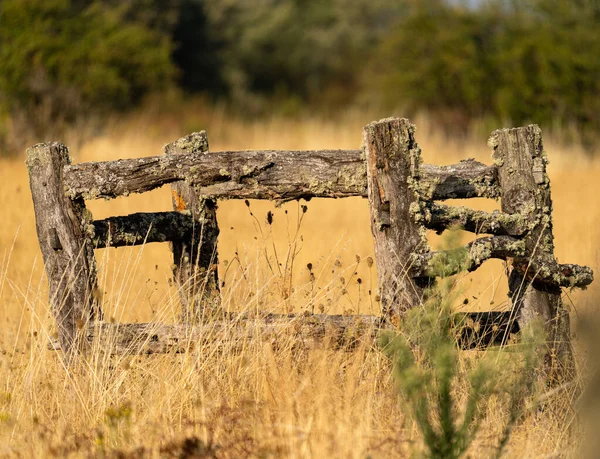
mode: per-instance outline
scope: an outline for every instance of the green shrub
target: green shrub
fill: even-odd
[[[452,306],[454,295],[451,279],[445,279],[440,285],[429,291],[425,303],[407,313],[400,326],[401,333],[383,335],[380,343],[384,352],[392,362],[398,389],[423,438],[428,458],[457,458],[463,455],[473,441],[487,413],[488,402],[495,396],[506,409],[505,423],[495,443],[496,453],[500,456],[509,439],[512,429],[520,419],[526,407],[525,402],[531,395],[537,379],[535,370],[538,365],[536,349],[539,344],[540,331],[532,329],[522,331],[519,352],[509,351],[505,349],[489,350],[482,353],[466,352],[461,355],[457,345],[459,330],[454,324]]]
[[[48,132],[61,131],[60,126],[88,113],[127,108],[148,93],[162,88],[169,84],[174,74],[174,69],[170,61],[171,45],[168,37],[142,24],[126,20],[126,8],[112,7],[93,1],[43,0],[3,0],[0,13],[0,95],[4,113],[9,113],[15,123],[20,120],[32,130],[31,135],[44,137]]]
[[[600,128],[600,61],[596,57],[600,52],[600,8],[596,0],[529,0],[517,2],[501,0],[483,2],[475,7],[465,7],[456,2],[430,0],[416,3],[383,38],[374,53],[368,75],[374,81],[383,100],[390,106],[403,105],[408,112],[425,110],[434,115],[437,123],[456,130],[470,121],[491,116],[498,122],[521,125],[533,122],[552,127],[573,123],[584,137],[592,137]]]

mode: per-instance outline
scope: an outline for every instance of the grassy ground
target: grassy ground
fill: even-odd
[[[0,160],[0,324],[0,455],[45,456],[120,454],[160,456],[192,454],[223,457],[257,456],[322,457],[402,457],[421,447],[418,433],[397,398],[389,364],[380,353],[366,347],[352,352],[316,351],[299,353],[287,342],[274,351],[268,346],[249,344],[240,352],[227,352],[227,341],[207,345],[183,355],[110,357],[97,350],[76,370],[67,373],[58,354],[45,350],[48,337],[54,333],[47,303],[46,283],[39,251],[24,159]],[[218,216],[222,234],[219,240],[220,272],[225,281],[223,304],[231,310],[311,311],[377,313],[375,268],[367,261],[373,251],[366,201],[358,199],[310,201],[303,217],[297,202],[278,208],[267,202],[220,202]],[[182,114],[163,114],[147,111],[114,123],[104,134],[70,151],[75,162],[160,154],[164,144],[194,130],[207,129],[212,150],[263,148],[360,148],[363,125],[390,113],[349,113],[334,122],[320,119],[241,121],[220,108],[191,107]],[[600,234],[600,162],[574,147],[565,147],[545,138],[554,203],[554,230],[558,260],[588,265],[597,271]],[[102,250],[97,253],[106,316],[117,321],[175,321],[179,307],[176,293],[170,282],[172,261],[167,243],[136,248]],[[571,389],[556,393],[561,409],[527,417],[515,431],[506,453],[512,457],[576,456],[579,432]],[[503,262],[488,262],[475,274],[458,276],[456,285],[459,307],[480,310],[507,308],[506,281]],[[485,134],[457,141],[438,135],[426,119],[417,119],[417,137],[426,163],[449,164],[470,157],[490,163]],[[87,204],[96,219],[140,211],[171,210],[169,190],[161,189],[146,194]],[[489,402],[489,415],[470,453],[473,457],[490,456],[505,415],[502,405]],[[564,292],[575,319],[593,309],[598,293],[596,284],[584,292]],[[469,205],[488,210],[499,208],[494,201],[470,200]],[[274,213],[273,226],[265,223],[268,210]],[[307,264],[312,263],[315,280],[311,280]],[[432,246],[439,244],[439,238],[431,236]],[[578,361],[586,361],[582,350]]]

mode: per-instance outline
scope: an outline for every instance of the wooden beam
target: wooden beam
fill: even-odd
[[[289,200],[318,197],[339,198],[353,196],[367,197],[367,182],[364,156],[361,150],[332,150],[298,151],[267,150],[263,151],[237,151],[213,152],[202,155],[188,153],[172,156],[161,156],[120,160],[107,162],[91,162],[68,166],[65,172],[65,186],[69,196],[88,199],[109,198],[148,191],[169,183],[183,181],[200,188],[199,193],[205,197],[221,199],[258,199]],[[494,166],[488,166],[472,161],[464,161],[455,165],[447,166],[419,165],[422,191],[432,199],[483,197],[497,197],[498,193]]]
[[[214,198],[269,199],[294,199],[316,197],[337,197],[366,195],[366,181],[363,161],[359,150],[287,151],[268,150],[262,151],[218,152],[199,155],[192,153],[94,163],[87,163],[71,166],[66,173],[66,186],[70,196],[82,196],[87,199],[108,198],[147,191],[175,181],[184,181],[196,187],[203,187],[200,192],[202,196]]]
[[[423,299],[424,285],[418,280],[414,280],[407,272],[413,254],[423,254],[429,251],[424,228],[413,218],[412,210],[419,202],[419,196],[411,186],[418,178],[418,165],[420,161],[420,150],[414,138],[414,127],[407,119],[389,118],[367,125],[364,129],[364,145],[367,167],[368,193],[371,221],[371,229],[375,243],[375,254],[378,276],[379,294],[384,315],[394,322],[409,309],[420,305]]]
[[[528,265],[520,267],[525,274],[524,279],[542,289],[554,289],[562,287],[571,287],[584,288],[593,282],[593,272],[589,267],[570,264],[556,264],[548,265],[540,264],[539,260],[524,258],[527,250],[525,241],[508,236],[481,237],[461,248],[412,255],[409,270],[410,275],[415,278],[433,278],[439,276],[446,277],[465,271],[473,272],[489,259],[512,260],[513,265],[522,262]]]
[[[95,248],[131,246],[159,242],[164,242],[184,240],[191,240],[193,231],[194,223],[191,216],[178,212],[157,212],[155,213],[136,213],[125,216],[110,217],[102,220],[96,220],[92,222],[93,232],[92,240]]]
[[[103,318],[97,299],[96,265],[91,241],[85,233],[91,214],[86,211],[83,199],[79,198],[72,200],[65,195],[63,184],[64,168],[71,162],[67,147],[57,142],[37,144],[27,150],[27,164],[35,216],[37,233],[49,284],[49,296],[52,312],[56,321],[58,338],[69,360],[78,349],[78,336],[84,329],[90,319]]]
[[[372,316],[314,315],[268,314],[263,316],[252,318],[245,315],[207,322],[193,326],[182,324],[169,325],[152,323],[135,323],[127,324],[105,323],[96,323],[89,329],[87,338],[90,343],[98,342],[102,350],[114,354],[146,354],[172,352],[184,352],[190,349],[222,343],[230,350],[247,346],[249,341],[264,342],[274,345],[299,345],[310,349],[326,347],[337,349],[355,346],[364,339],[372,345],[382,325],[384,329],[393,330],[382,323],[380,317]],[[57,349],[60,343],[54,342],[51,349]]]
[[[524,254],[525,244],[520,240],[507,236],[495,236],[479,238],[462,247],[455,249],[438,251],[412,255],[408,270],[411,276],[415,278],[424,278],[445,277],[457,274],[464,271],[475,271],[483,262],[493,258],[504,260],[511,257]]]
[[[479,234],[486,234],[520,236],[524,235],[528,230],[529,223],[527,219],[520,214],[507,214],[496,211],[490,213],[471,209],[471,208],[459,206],[449,206],[429,201],[421,205],[419,212],[423,219],[424,225],[429,229],[435,230],[439,234],[445,230],[452,227],[459,227],[464,230]]]
[[[182,180],[171,185],[173,207],[176,212],[190,214],[192,226],[187,238],[172,239],[172,248],[174,263],[174,277],[178,287],[182,305],[181,319],[185,323],[196,323],[204,313],[215,314],[220,302],[220,297],[217,266],[218,262],[217,244],[220,231],[217,220],[217,202],[212,199],[205,199],[197,188]],[[198,158],[203,158],[208,154],[209,148],[208,138],[205,131],[191,134],[165,146],[164,155],[178,158],[184,155],[194,155]]]
[[[509,281],[509,292],[521,329],[538,320],[544,324],[547,337],[547,346],[539,351],[545,363],[545,379],[551,385],[561,384],[567,379],[575,377],[576,371],[570,340],[570,321],[568,312],[562,304],[560,287],[565,285],[562,269],[571,270],[573,285],[580,286],[589,284],[593,279],[593,274],[589,268],[573,269],[573,265],[559,266],[555,260],[552,227],[552,205],[549,179],[546,173],[547,158],[543,150],[541,130],[536,124],[520,128],[495,130],[489,140],[494,161],[498,166],[498,177],[502,192],[502,211],[509,214],[521,213],[526,208],[532,229],[524,238],[525,253],[514,258],[510,268]],[[540,285],[539,279],[559,277],[553,283]]]
[[[420,166],[420,174],[419,193],[424,200],[464,199],[476,197],[497,198],[501,193],[497,180],[496,167],[485,165],[472,159],[461,160],[458,164],[446,166],[436,166],[425,164]]]
[[[252,343],[267,343],[275,347],[290,346],[311,349],[326,349],[351,350],[360,344],[377,347],[381,333],[394,333],[398,330],[379,316],[361,315],[350,316],[317,314],[266,314],[258,317],[245,314],[229,314],[226,319],[207,322],[193,326],[178,324],[137,323],[123,324],[98,322],[91,325],[86,334],[87,342],[110,354],[149,354],[187,351],[204,347],[212,349],[220,343],[225,351],[240,350]],[[452,322],[457,332],[457,344],[464,349],[478,349],[506,343],[510,335],[519,332],[518,325],[508,310],[489,312],[466,312],[456,313]],[[48,346],[49,350],[61,350],[60,342],[52,339]]]

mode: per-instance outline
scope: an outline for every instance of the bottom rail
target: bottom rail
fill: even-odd
[[[270,344],[276,348],[297,347],[308,349],[326,348],[351,350],[362,343],[372,346],[377,344],[380,333],[397,331],[395,327],[384,321],[379,316],[359,315],[350,316],[317,314],[268,314],[258,317],[240,316],[206,322],[193,326],[180,324],[142,323],[122,323],[95,322],[88,327],[86,340],[91,346],[111,354],[136,354],[179,353],[216,344],[225,351],[241,350],[251,342]],[[473,349],[506,343],[510,335],[519,331],[518,326],[510,312],[494,312],[456,313],[454,319],[458,345],[465,349]],[[57,340],[51,340],[47,347],[51,350],[61,350]]]

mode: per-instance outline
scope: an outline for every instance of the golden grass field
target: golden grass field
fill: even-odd
[[[402,457],[420,449],[419,434],[398,399],[388,361],[378,351],[364,347],[353,352],[312,351],[299,357],[287,346],[248,345],[241,352],[229,353],[225,343],[204,346],[180,355],[110,357],[96,350],[77,370],[66,371],[59,354],[45,349],[54,330],[48,307],[47,290],[23,156],[0,160],[0,445],[0,456],[44,457],[48,456],[199,457]],[[290,203],[277,209],[269,202],[251,202],[250,210],[240,201],[220,202],[218,216],[221,232],[219,241],[220,273],[224,277],[223,304],[231,310],[311,311],[377,313],[375,269],[365,261],[373,252],[366,201],[359,198],[340,200],[312,200],[299,224],[300,204]],[[163,145],[194,130],[207,129],[212,150],[276,148],[288,149],[360,148],[364,124],[391,114],[350,112],[333,121],[319,118],[241,121],[225,109],[197,105],[178,115],[145,111],[114,122],[102,135],[70,149],[74,163],[160,154]],[[546,136],[544,144],[550,159],[557,259],[590,266],[598,273],[600,229],[600,160],[575,147],[566,147]],[[175,321],[178,313],[178,294],[170,284],[172,258],[167,243],[143,247],[97,251],[105,315],[117,321]],[[528,416],[514,431],[506,457],[577,457],[580,437],[575,400],[567,389],[559,393],[563,410]],[[426,118],[414,120],[425,162],[447,164],[471,157],[490,163],[486,134],[461,140],[446,139]],[[502,262],[488,262],[476,274],[457,277],[458,304],[469,298],[469,309],[507,308],[506,279]],[[162,189],[145,194],[87,204],[96,218],[146,211],[171,210],[170,191]],[[469,452],[470,457],[490,457],[505,414],[501,406],[491,404],[483,428]],[[579,316],[594,310],[599,289],[595,283],[586,292],[564,292],[576,325]],[[497,202],[474,200],[468,204],[484,209],[498,208]],[[265,217],[268,210],[275,212],[273,226],[267,225]],[[584,371],[586,353],[579,349],[578,359]],[[314,265],[315,280],[311,282],[306,264]],[[440,239],[431,237],[433,247]]]

